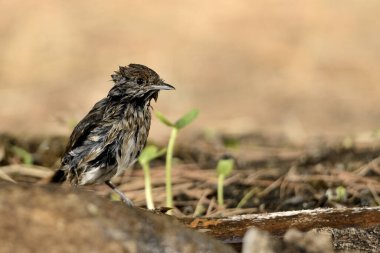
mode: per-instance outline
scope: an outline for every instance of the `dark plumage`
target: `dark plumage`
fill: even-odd
[[[77,125],[71,135],[67,146],[62,158],[62,165],[52,178],[51,182],[62,182],[67,179],[74,185],[85,185],[97,183],[105,183],[118,193],[127,204],[132,205],[131,201],[111,183],[110,179],[132,165],[136,160],[146,143],[150,127],[151,120],[150,103],[151,99],[157,100],[159,90],[171,90],[175,87],[163,82],[156,72],[145,66],[137,64],[131,64],[127,67],[121,67],[112,76],[114,85],[109,92],[107,97],[97,102],[91,110]]]

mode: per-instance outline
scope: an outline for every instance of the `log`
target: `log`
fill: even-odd
[[[269,232],[272,236],[281,237],[292,227],[304,232],[312,230],[323,230],[330,229],[333,240],[334,249],[352,249],[359,243],[355,241],[355,236],[352,240],[342,232],[340,237],[338,231],[347,231],[352,230],[370,233],[377,231],[380,226],[380,207],[358,207],[356,208],[322,208],[310,210],[291,211],[259,214],[250,214],[219,218],[207,218],[203,217],[195,218],[180,218],[180,221],[189,227],[206,233],[226,243],[230,244],[241,245],[243,237],[247,230],[253,227]],[[375,237],[373,241],[367,243],[373,247],[380,247],[380,243],[379,238]],[[363,238],[371,238],[369,237],[363,236]],[[366,248],[363,245],[361,249]]]

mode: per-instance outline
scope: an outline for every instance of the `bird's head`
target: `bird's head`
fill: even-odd
[[[110,91],[108,96],[113,97],[125,97],[131,99],[140,99],[149,100],[153,99],[157,100],[159,90],[172,90],[176,88],[164,82],[155,71],[143,65],[137,64],[130,64],[126,67],[120,66],[118,71],[117,71],[111,76],[114,83],[114,87]]]

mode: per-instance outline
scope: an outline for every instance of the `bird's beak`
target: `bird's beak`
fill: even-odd
[[[156,85],[152,85],[152,87],[151,85],[152,89],[157,90],[175,90],[175,87],[169,84],[162,82],[160,82],[160,83]]]

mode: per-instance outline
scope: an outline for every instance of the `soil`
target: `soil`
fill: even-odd
[[[172,178],[175,210],[177,216],[226,216],[236,214],[311,209],[322,207],[352,207],[375,206],[380,205],[380,171],[378,155],[380,151],[380,142],[376,138],[327,141],[319,139],[310,143],[296,144],[280,136],[275,137],[256,134],[241,136],[206,136],[199,134],[192,137],[191,146],[184,138],[176,147]],[[59,166],[59,158],[66,144],[67,137],[39,137],[19,139],[9,135],[1,135],[0,150],[2,171],[17,182],[32,183],[46,183],[53,170]],[[113,180],[119,187],[137,206],[145,207],[144,176],[140,166],[136,164],[133,169]],[[165,161],[162,157],[150,163],[153,189],[153,197],[156,207],[165,207]],[[217,176],[216,167],[218,160],[227,155],[234,159],[235,165],[231,175],[227,176],[224,183],[224,205],[217,205]],[[83,187],[107,198],[115,198],[106,185],[96,185]]]

